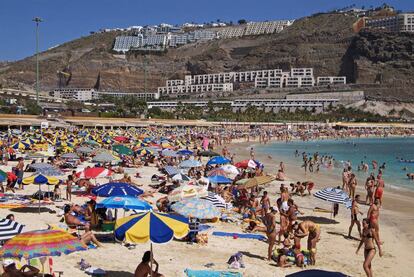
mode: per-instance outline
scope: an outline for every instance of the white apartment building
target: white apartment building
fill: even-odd
[[[365,19],[365,27],[369,28],[384,29],[391,32],[414,32],[414,13],[402,13],[395,16],[391,16],[379,18]]]
[[[344,76],[324,76],[322,77],[317,77],[317,85],[321,86],[326,85],[342,85],[346,84],[346,77]]]
[[[315,83],[314,77],[306,76],[290,76],[286,78],[285,79],[285,87],[313,87]]]
[[[132,96],[136,98],[145,100],[149,99],[153,100],[157,100],[160,98],[160,94],[157,92],[149,92],[131,93],[115,91],[97,91],[96,93],[95,91],[96,98],[99,98],[107,96],[112,97],[120,98],[124,97],[128,97]]]
[[[139,36],[118,36],[116,37],[114,45],[113,50],[117,52],[122,52],[124,53],[130,50],[131,47],[139,47],[141,46],[143,42],[143,38],[142,34],[137,35]]]
[[[92,100],[97,99],[97,97],[95,89],[85,88],[60,88],[54,90],[50,92],[50,96],[55,98],[58,99],[62,99],[79,101],[83,102]]]
[[[166,81],[166,85],[167,87],[171,86],[175,86],[184,85],[184,80],[177,79],[175,80],[168,80]]]
[[[223,83],[219,84],[208,84],[186,85],[178,85],[162,87],[158,87],[158,93],[163,96],[164,95],[179,95],[192,93],[215,92],[228,92],[233,91],[233,84],[231,83]]]
[[[281,76],[276,76],[278,77],[257,77],[255,80],[255,88],[279,88],[283,87],[285,78]]]
[[[290,76],[294,77],[297,76],[313,76],[313,68],[291,68],[291,71]]]

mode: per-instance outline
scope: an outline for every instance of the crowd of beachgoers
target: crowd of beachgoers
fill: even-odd
[[[51,209],[62,219],[48,222],[48,229],[69,232],[85,248],[104,248],[108,240],[101,241],[100,235],[112,234],[117,241],[128,248],[134,248],[140,240],[156,243],[162,241],[149,231],[147,240],[139,229],[155,223],[155,219],[139,226],[139,220],[149,213],[167,226],[177,241],[202,245],[208,244],[210,234],[203,229],[219,222],[240,225],[240,232],[213,232],[211,235],[264,240],[268,245],[268,251],[262,254],[267,260],[281,268],[290,267],[312,267],[318,264],[318,245],[321,238],[321,225],[309,219],[299,220],[304,213],[294,199],[311,196],[317,188],[314,182],[303,180],[291,181],[287,176],[283,161],[271,168],[266,168],[256,155],[254,147],[249,148],[248,158],[239,161],[231,150],[232,143],[256,141],[262,143],[278,140],[288,141],[296,139],[303,140],[373,136],[385,137],[390,135],[407,136],[413,135],[414,130],[398,128],[388,129],[345,129],[337,130],[324,126],[298,129],[287,126],[274,127],[256,127],[164,128],[156,127],[107,130],[86,129],[58,130],[11,130],[1,133],[0,150],[1,161],[0,172],[0,207],[6,211],[11,210],[4,220],[9,223],[19,221],[19,208]],[[383,203],[384,184],[380,166],[377,176],[371,175],[366,181],[366,200],[356,192],[357,183],[351,164],[344,164],[342,185],[323,191],[319,197],[334,204],[334,217],[340,204],[347,205],[351,210],[351,220],[348,236],[351,237],[353,227],[357,226],[359,243],[357,250],[364,246],[363,268],[368,277],[372,275],[371,263],[377,252],[381,257],[383,242],[380,238],[379,217]],[[0,240],[3,246],[0,250],[3,256],[3,276],[38,276],[40,269],[33,266],[19,268],[17,260],[24,254],[8,251],[9,245],[23,233],[2,240],[0,229]],[[160,267],[168,267],[168,263],[159,266],[151,252],[145,252],[141,262],[137,266],[133,276],[162,276]],[[306,153],[295,152],[296,157],[302,155],[305,170],[319,172],[319,164],[333,163],[333,157],[314,154],[309,158]],[[237,252],[228,259],[228,270],[241,275],[240,270],[244,268],[243,252]],[[369,205],[369,210],[362,220],[359,204]],[[32,194],[26,193],[31,184],[39,185],[39,190]],[[113,207],[124,209],[129,216],[121,218]],[[144,168],[151,168],[151,177],[143,176]],[[269,186],[278,194],[276,198],[268,191]],[[83,271],[91,268],[86,264],[80,264]],[[111,202],[123,202],[118,207]],[[169,219],[161,219],[162,215],[169,215]],[[191,276],[206,276],[198,274],[194,271]],[[175,220],[173,226],[167,225]],[[184,228],[177,231],[173,228]]]

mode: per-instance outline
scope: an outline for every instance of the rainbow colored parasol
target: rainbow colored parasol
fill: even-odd
[[[0,256],[4,258],[22,258],[29,259],[48,256],[59,256],[63,254],[69,254],[73,252],[87,250],[87,247],[83,246],[77,238],[66,232],[59,230],[36,230],[38,231],[33,231],[22,233],[7,241],[0,250]]]

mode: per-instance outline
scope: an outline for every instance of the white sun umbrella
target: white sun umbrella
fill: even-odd
[[[237,167],[231,164],[227,164],[222,166],[221,165],[221,170],[222,168],[224,172],[231,175],[235,175],[239,174],[239,171]]]
[[[187,175],[180,173],[176,174],[172,177],[172,180],[181,181],[189,181],[191,180],[190,177],[187,176]]]

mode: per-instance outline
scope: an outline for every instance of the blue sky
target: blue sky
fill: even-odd
[[[124,27],[135,25],[142,25],[163,23],[179,24],[192,21],[203,23],[217,20],[238,22],[237,20],[243,18],[249,20],[291,19],[298,18],[320,11],[325,11],[354,4],[358,6],[378,6],[385,1],[332,0],[191,0],[103,0],[0,0],[0,60],[16,60],[32,55],[34,51],[35,41],[34,23],[30,20],[37,15],[46,20],[41,25],[41,38],[40,49],[44,50],[55,45],[86,35],[101,28]],[[386,2],[403,11],[414,10],[414,0],[393,0]]]

